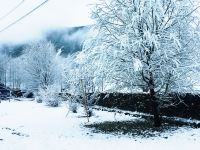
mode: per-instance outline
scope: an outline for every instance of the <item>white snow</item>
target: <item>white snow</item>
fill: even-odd
[[[82,118],[82,108],[80,108],[77,114],[70,113],[66,116],[68,109],[64,104],[60,107],[54,108],[46,106],[43,104],[39,104],[34,101],[16,101],[12,100],[11,102],[5,101],[0,102],[0,140],[0,150],[80,150],[78,149],[85,150],[123,150],[121,149],[128,150],[130,149],[135,150],[167,150],[171,149],[178,150],[187,150],[189,149],[198,150],[200,146],[200,129],[185,128],[181,128],[177,130],[173,133],[166,133],[164,134],[169,137],[166,139],[162,137],[146,138],[131,138],[128,136],[123,135],[117,136],[100,133],[93,133],[88,129],[82,126],[87,123],[86,118]],[[94,122],[121,120],[125,120],[136,119],[127,115],[117,114],[114,118],[114,113],[110,112],[106,112],[100,111],[95,110],[95,115],[90,118],[90,123]],[[16,135],[20,132],[20,136]]]

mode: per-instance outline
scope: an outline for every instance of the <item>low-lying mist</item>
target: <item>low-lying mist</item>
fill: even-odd
[[[82,48],[82,44],[86,36],[88,31],[89,31],[89,27],[87,26],[82,26],[80,27],[75,27],[56,29],[51,29],[45,32],[44,32],[42,40],[46,40],[52,42],[57,50],[60,49],[62,49],[62,53],[60,54],[64,57],[67,56],[67,55],[81,50]],[[16,57],[20,56],[23,52],[23,49],[31,42],[36,42],[34,41],[28,41],[30,42],[18,43],[0,43],[0,54],[5,54],[12,57]],[[38,38],[38,41],[42,39],[40,38],[42,37]]]

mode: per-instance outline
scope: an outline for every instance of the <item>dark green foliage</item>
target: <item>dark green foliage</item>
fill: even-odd
[[[26,93],[22,95],[26,98],[34,98],[34,96],[33,92],[26,92]]]
[[[23,96],[23,92],[19,89],[14,89],[11,91],[11,95],[15,97],[22,97]]]
[[[152,115],[152,110],[150,98],[149,94],[145,93],[135,93],[131,94],[127,93],[101,93],[96,96],[95,100],[96,100],[95,104],[97,105],[106,107],[111,108],[118,108],[124,110],[135,111],[147,113],[151,113]],[[161,107],[160,111],[163,116],[177,117],[188,118],[196,119],[200,119],[200,96],[198,95],[194,95],[187,93],[189,94],[183,94],[179,95],[175,94],[171,94],[170,97],[171,97],[170,102],[166,102],[169,103],[173,103],[177,104],[177,105],[165,107]]]
[[[126,93],[101,93],[96,96],[96,104],[101,106],[105,106],[111,108],[117,108],[125,110],[135,111],[139,111],[149,113],[151,110],[150,96],[148,94],[142,93],[136,93],[132,94]]]

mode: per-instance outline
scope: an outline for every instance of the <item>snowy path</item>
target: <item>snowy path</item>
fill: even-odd
[[[73,114],[71,113],[65,118],[67,111],[66,107],[51,108],[46,106],[43,104],[39,104],[33,101],[15,101],[7,102],[3,101],[0,105],[0,150],[80,150],[78,149],[87,150],[113,150],[111,149],[120,150],[124,149],[129,150],[129,149],[142,150],[167,150],[171,149],[178,150],[189,150],[187,149],[199,150],[200,144],[200,129],[187,129],[183,128],[179,130],[167,139],[161,137],[144,139],[138,138],[135,139],[124,136],[118,137],[116,136],[93,133],[89,133],[89,130],[82,127],[82,124],[86,123],[86,118],[78,118],[80,114]],[[109,120],[114,120],[113,113],[95,111],[95,116],[91,118],[92,122],[98,121]],[[135,119],[129,117],[117,114],[116,119],[120,120],[125,119]]]

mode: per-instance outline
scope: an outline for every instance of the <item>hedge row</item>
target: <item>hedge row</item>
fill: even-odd
[[[124,110],[133,111],[135,111],[147,113],[152,113],[151,103],[148,94],[142,93],[127,94],[128,93],[101,93],[95,96],[95,104],[97,105],[106,107],[111,108],[116,108]],[[188,118],[195,119],[200,119],[200,99],[199,95],[193,95],[188,93],[188,94],[181,95],[171,94],[170,102],[174,102],[178,104],[175,106],[162,107],[160,111],[161,111],[161,114],[165,116],[176,117]],[[179,103],[181,99],[182,103]]]

